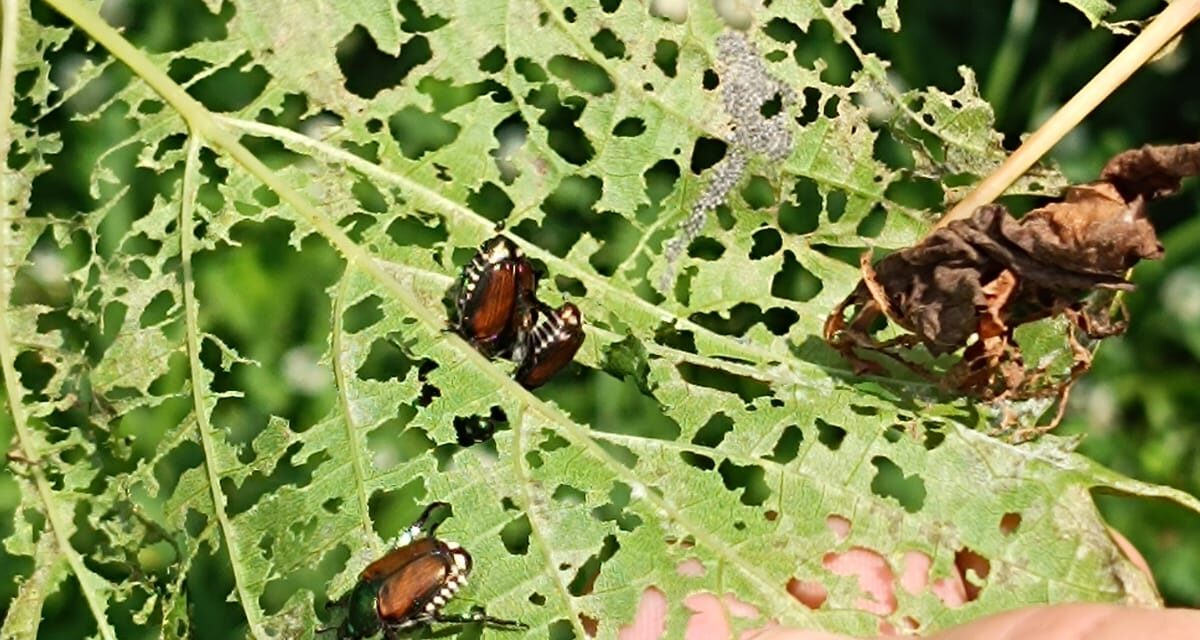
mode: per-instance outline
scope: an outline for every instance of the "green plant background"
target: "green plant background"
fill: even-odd
[[[1200,379],[1200,243],[1200,190],[1193,182],[1181,196],[1155,209],[1168,259],[1134,271],[1139,290],[1126,298],[1132,319],[1128,335],[1105,342],[1093,370],[1077,390],[1062,433],[1083,435],[1082,452],[1130,477],[1200,494],[1200,469],[1197,465],[1200,409],[1194,394]],[[345,276],[336,250],[311,236],[291,245],[293,225],[273,218],[234,229],[235,246],[222,246],[197,259],[194,266],[201,325],[236,353],[263,366],[218,367],[225,354],[210,349],[201,355],[217,374],[213,389],[242,389],[245,398],[222,405],[216,418],[230,442],[247,448],[272,420],[284,419],[299,433],[320,424],[338,401],[320,373],[331,330],[331,292]],[[890,74],[905,87],[934,86],[950,94],[963,85],[959,66],[973,68],[1009,149],[1112,57],[1126,39],[1092,27],[1080,12],[1064,3],[1018,1],[1013,3],[900,2],[901,32],[885,31],[864,8],[855,13],[858,45],[891,61]],[[1193,30],[1164,59],[1141,71],[1055,150],[1053,158],[1071,180],[1088,180],[1112,154],[1135,145],[1200,140],[1200,58],[1200,37]],[[1105,517],[1147,555],[1167,603],[1200,607],[1200,517],[1172,504],[1132,498],[1099,498]],[[61,108],[36,124],[43,131],[61,131],[67,150],[54,158],[55,170],[39,179],[32,208],[42,211],[86,211],[95,205],[87,191],[97,154],[131,134],[129,121],[108,111],[98,120],[77,122]],[[620,426],[635,434],[671,427],[638,385],[596,372],[596,353],[587,368],[579,367],[552,389],[552,399],[578,422]],[[235,584],[225,546],[197,548],[185,577],[168,570],[178,558],[166,535],[148,535],[136,557],[137,573],[164,581],[186,578],[188,617],[194,621],[239,620],[240,608],[226,599]],[[106,3],[105,16],[145,52],[168,52],[222,34],[232,6],[215,15],[202,4],[146,1]],[[127,446],[138,456],[149,457],[186,417],[188,407],[169,402],[122,416],[106,446]],[[67,252],[46,257],[20,279],[15,297],[55,307],[71,299],[62,274],[87,258]],[[39,638],[82,637],[95,631],[95,623],[81,613],[80,584],[69,579],[45,601]],[[136,171],[122,177],[131,194],[103,223],[123,230],[168,192],[178,175]],[[392,60],[351,39],[340,57],[355,93],[382,86],[410,52]],[[240,107],[260,92],[263,80],[252,70],[193,85],[191,94],[215,111]],[[298,587],[320,590],[341,565],[300,570],[269,583],[258,603],[268,612],[278,611]],[[825,60],[831,77],[847,77],[852,62],[820,22],[802,39],[806,57]],[[257,497],[309,480],[301,463],[289,474],[250,478],[249,488],[229,492],[232,510],[247,510]],[[402,491],[371,508],[377,534],[396,533],[413,513],[414,491]],[[33,559],[0,548],[0,617],[5,616],[17,592],[16,577],[29,577]],[[74,390],[78,402],[54,414],[64,424],[95,425],[111,399],[94,397],[83,387]],[[19,496],[15,477],[0,476],[0,539],[12,535]],[[55,64],[81,64],[101,56],[78,31],[50,55]],[[555,201],[556,220],[589,215],[591,195],[584,184]],[[113,341],[114,334],[89,335],[57,316],[51,328],[63,330],[66,346],[82,349]],[[402,123],[414,148],[435,147],[444,132],[423,122]],[[539,230],[536,244],[566,251],[581,229]],[[103,80],[73,98],[85,114],[108,97]],[[1156,2],[1125,2],[1108,20],[1143,17],[1156,10]],[[400,355],[368,357],[363,376],[407,365]],[[37,387],[48,374],[36,361],[18,361],[26,387]],[[194,622],[188,633],[197,638],[229,638],[228,626]],[[34,0],[31,13],[42,24],[67,25],[61,16]],[[432,241],[428,226],[413,224],[396,233],[418,244]],[[123,474],[128,457],[99,451],[99,466]],[[79,549],[102,543],[106,538],[83,526],[73,541]],[[285,126],[298,126],[299,107],[286,102],[275,118]],[[424,443],[398,439],[393,454],[401,459],[424,449]],[[187,372],[176,363],[159,386],[176,389]],[[386,206],[387,200],[363,186],[353,194],[360,202]],[[105,71],[113,87],[127,82],[130,72],[118,65]],[[91,568],[106,577],[127,575],[127,567],[101,564]],[[0,411],[0,443],[11,441],[9,413]],[[266,142],[253,149],[270,167],[276,149]],[[141,628],[135,620],[116,619],[113,625],[122,630]],[[914,206],[931,206],[931,195],[912,194]],[[132,250],[125,245],[96,248],[100,255]],[[188,61],[176,60],[170,68],[186,77]],[[117,151],[118,159],[132,165],[134,150]],[[612,241],[626,247],[639,239],[625,236]],[[432,94],[453,102],[453,89]],[[905,503],[903,484],[890,494]],[[557,287],[569,293],[573,283],[563,281]],[[1014,198],[1014,207],[1031,201]]]

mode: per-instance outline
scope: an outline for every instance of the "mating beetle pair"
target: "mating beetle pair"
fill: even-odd
[[[469,553],[456,543],[437,539],[434,534],[440,522],[426,527],[434,510],[448,505],[443,502],[434,502],[427,506],[420,516],[401,536],[393,550],[369,565],[362,571],[355,587],[348,595],[328,606],[346,606],[346,618],[336,630],[338,640],[357,640],[370,637],[382,630],[386,639],[394,638],[397,632],[431,622],[459,624],[474,622],[509,629],[527,629],[526,625],[519,622],[494,618],[482,613],[460,616],[442,614],[441,609],[467,581],[473,562]],[[320,629],[318,633],[336,628]]]
[[[575,305],[567,303],[554,310],[536,298],[537,277],[534,268],[512,241],[503,236],[496,236],[483,243],[470,263],[465,267],[456,301],[458,319],[454,329],[487,357],[507,356],[518,364],[515,379],[529,390],[540,386],[572,360],[584,340],[581,314]]]

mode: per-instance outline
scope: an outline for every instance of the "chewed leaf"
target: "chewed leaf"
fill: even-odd
[[[4,637],[313,637],[319,629],[343,629],[336,607],[430,502],[450,505],[436,533],[470,553],[474,568],[438,611],[461,620],[484,615],[528,626],[480,630],[488,638],[615,637],[648,602],[664,611],[663,636],[677,637],[728,608],[730,633],[784,623],[857,635],[901,628],[926,632],[1020,605],[1079,600],[1155,603],[1154,589],[1110,540],[1088,493],[1095,487],[1154,494],[1073,454],[1073,442],[1049,437],[1019,446],[987,435],[988,409],[904,373],[856,377],[821,339],[822,318],[857,285],[860,253],[915,244],[954,188],[939,178],[984,171],[1004,150],[969,72],[958,91],[896,89],[885,62],[857,41],[862,19],[899,29],[896,1],[864,14],[849,3],[780,0],[724,18],[711,3],[559,2],[236,0],[111,6],[77,0],[5,1],[0,68],[15,101],[0,106],[5,221],[0,227],[0,343],[15,490],[19,502],[5,518],[1,568],[21,577],[4,614]],[[1010,258],[1010,279],[980,284],[989,320],[1005,327],[1024,271]],[[481,243],[501,232],[517,249],[468,268]],[[1048,194],[1062,177],[1045,167],[1026,192]],[[380,612],[360,589],[356,616]],[[861,566],[890,579],[865,589]],[[439,587],[434,571],[403,587]],[[1040,349],[1041,335],[1014,338]],[[537,313],[520,314],[527,293]]]

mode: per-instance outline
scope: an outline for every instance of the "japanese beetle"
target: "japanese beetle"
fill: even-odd
[[[482,244],[471,261],[464,269],[455,304],[458,318],[454,329],[484,355],[489,357],[509,351],[517,334],[513,322],[519,299],[533,296],[537,283],[537,277],[532,266],[512,241],[503,236],[495,236]]]
[[[540,386],[570,362],[584,341],[581,313],[575,305],[567,302],[555,311],[537,301],[531,308],[524,311],[521,322],[522,330],[513,351],[513,359],[518,362],[515,379],[529,390]]]
[[[435,509],[449,506],[443,502],[434,502],[427,506],[419,518],[400,536],[394,549],[362,570],[356,585],[349,595],[330,605],[346,605],[346,619],[336,628],[338,640],[357,640],[373,636],[382,630],[385,638],[394,639],[398,631],[433,622],[448,623],[466,623],[477,622],[502,628],[523,629],[528,627],[518,622],[494,618],[482,613],[460,616],[442,614],[441,609],[467,581],[473,562],[470,554],[456,543],[437,539],[434,534],[440,522],[426,527],[430,516]]]

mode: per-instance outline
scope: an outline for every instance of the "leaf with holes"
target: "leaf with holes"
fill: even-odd
[[[18,503],[4,517],[1,567],[21,579],[4,606],[4,637],[310,637],[343,615],[323,606],[348,594],[362,572],[430,501],[453,506],[438,535],[461,544],[475,559],[471,580],[443,610],[450,615],[486,614],[527,624],[528,630],[484,628],[490,637],[613,637],[634,620],[640,601],[665,600],[664,634],[680,638],[697,608],[737,600],[730,626],[745,630],[777,622],[852,633],[938,628],[1025,604],[1079,600],[1156,603],[1153,587],[1115,547],[1090,500],[1093,487],[1167,498],[1196,509],[1193,497],[1116,476],[1072,452],[1073,442],[1052,437],[1017,446],[990,435],[988,411],[909,377],[856,379],[820,340],[821,319],[854,285],[862,249],[906,247],[924,233],[951,189],[941,177],[981,177],[1004,155],[988,109],[965,71],[960,91],[895,88],[884,60],[859,46],[856,19],[900,28],[894,1],[875,17],[843,3],[774,0],[730,30],[708,2],[686,5],[686,16],[652,17],[643,2],[218,1],[188,4],[2,0],[0,148],[4,150],[0,354],[13,441],[9,466]],[[448,328],[456,278],[499,224],[543,274],[536,296],[550,306],[578,305],[587,336],[573,363],[532,393],[513,381],[513,364],[483,356]],[[1047,195],[1060,178],[1046,167],[1022,188]],[[865,591],[853,566],[871,566],[891,584]]]

